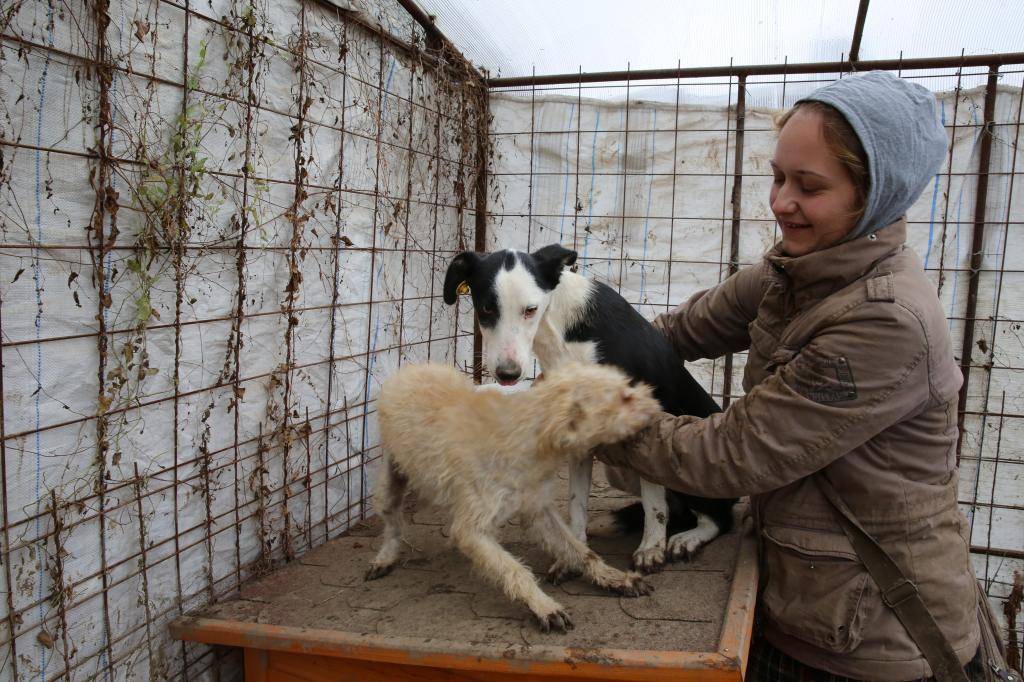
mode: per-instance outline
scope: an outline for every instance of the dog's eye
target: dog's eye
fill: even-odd
[[[537,306],[529,306],[524,309],[523,313],[524,317],[528,319],[533,317],[537,311]]]
[[[495,311],[493,306],[485,304],[480,307],[481,314],[488,316],[493,315]]]

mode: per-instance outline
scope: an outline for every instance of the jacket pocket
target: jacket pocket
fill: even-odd
[[[845,535],[789,527],[773,526],[764,528],[764,563],[767,577],[761,601],[773,624],[787,634],[834,653],[847,653],[857,648],[862,641],[864,625],[869,621],[880,602],[877,588]]]

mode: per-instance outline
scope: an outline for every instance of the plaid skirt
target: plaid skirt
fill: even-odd
[[[744,680],[754,682],[861,682],[854,679],[831,673],[805,665],[775,648],[763,638],[755,636],[751,644]],[[985,682],[985,673],[980,651],[964,668],[967,678],[972,682]],[[919,682],[930,682],[933,678],[920,678]]]

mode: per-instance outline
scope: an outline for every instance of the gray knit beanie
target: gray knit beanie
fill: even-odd
[[[945,131],[939,120],[936,97],[926,88],[881,71],[873,71],[865,74],[844,78],[817,90],[801,101],[814,100],[833,106],[845,117],[862,143],[868,159],[869,188],[864,214],[845,240],[850,240],[872,233],[902,217],[941,168],[947,152],[947,139]]]

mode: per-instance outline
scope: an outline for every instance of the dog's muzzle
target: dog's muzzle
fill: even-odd
[[[495,369],[495,375],[499,382],[503,384],[511,384],[517,381],[522,376],[522,370],[520,364],[513,362],[506,362],[498,365]]]

